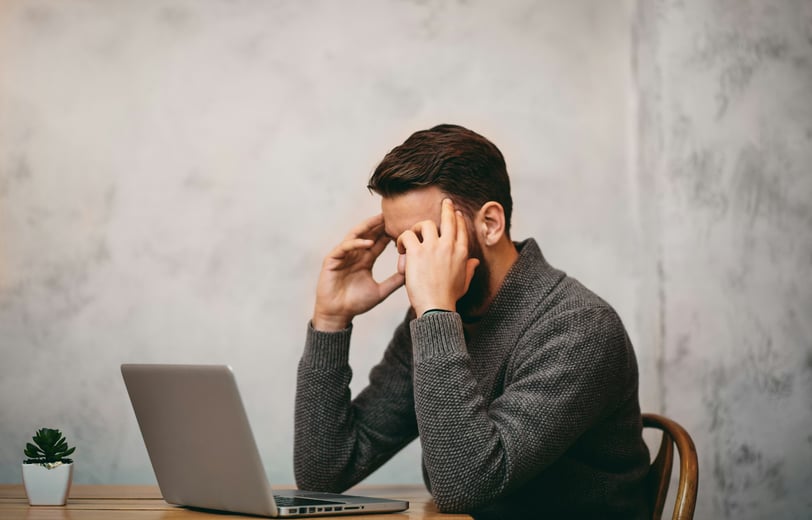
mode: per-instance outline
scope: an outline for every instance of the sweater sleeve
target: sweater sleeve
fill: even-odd
[[[341,492],[369,475],[417,436],[411,376],[411,355],[407,324],[405,321],[397,330],[381,362],[370,372],[370,384],[352,401],[349,386],[352,374],[348,361],[351,329],[334,333],[318,332],[309,325],[304,353],[299,363],[295,404],[294,471],[297,484],[300,489],[322,491]]]
[[[414,384],[415,406],[424,462],[432,494],[442,512],[472,511],[508,493],[550,465],[615,403],[621,399],[629,362],[625,332],[612,308],[589,308],[566,313],[531,326],[521,337],[509,365],[503,394],[487,405],[477,386],[467,351],[460,316],[455,313],[429,315],[411,322],[415,366]]]

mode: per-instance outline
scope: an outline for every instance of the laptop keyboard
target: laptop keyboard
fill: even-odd
[[[275,494],[274,499],[277,505],[277,506],[286,507],[311,506],[321,506],[335,504],[344,504],[342,502],[323,500],[319,500],[300,497],[292,496],[276,496]]]

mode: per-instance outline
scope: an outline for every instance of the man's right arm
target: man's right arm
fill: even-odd
[[[411,355],[409,334],[405,326],[399,328],[383,360],[370,374],[370,384],[355,400],[351,402],[349,384],[352,374],[348,362],[352,319],[377,305],[404,283],[404,274],[396,272],[381,282],[374,280],[372,268],[390,240],[385,234],[383,217],[379,214],[360,223],[324,259],[318,282],[313,317],[308,327],[306,345],[298,368],[295,413],[294,468],[299,488],[322,491],[341,491],[354,484],[373,471],[416,436],[411,377]],[[404,345],[409,352],[403,355]]]
[[[366,477],[417,436],[417,426],[415,417],[411,373],[411,352],[408,328],[406,322],[397,329],[382,361],[370,372],[370,385],[351,402],[349,386],[351,375],[348,359],[351,329],[329,333],[321,332],[308,327],[306,346],[299,365],[295,413],[294,468],[297,484],[301,489],[340,492]]]

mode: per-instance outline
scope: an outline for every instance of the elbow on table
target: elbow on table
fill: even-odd
[[[442,513],[470,513],[481,507],[487,503],[488,499],[479,494],[471,493],[469,489],[459,488],[457,489],[432,489],[431,493],[435,504],[438,510]]]
[[[298,464],[294,464],[294,477],[298,489],[309,491],[313,491],[337,493],[343,492],[346,488],[341,486],[340,479],[336,476],[324,471],[324,468],[313,468],[307,465]]]

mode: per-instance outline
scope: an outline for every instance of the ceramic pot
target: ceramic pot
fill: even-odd
[[[28,500],[30,505],[65,505],[72,481],[73,463],[59,463],[50,467],[46,464],[32,463],[22,463],[23,480]]]

